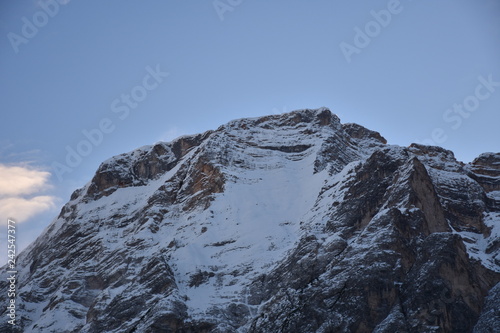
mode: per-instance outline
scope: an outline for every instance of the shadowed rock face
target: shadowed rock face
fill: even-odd
[[[386,145],[386,140],[378,133],[356,124],[343,124],[328,110],[324,108],[256,118],[235,120],[214,131],[141,148],[105,161],[85,188],[77,190],[45,232],[18,257],[18,332],[494,332],[499,330],[500,232],[500,154],[484,153],[468,165],[458,162],[450,150],[414,144],[407,148]],[[0,293],[7,294],[7,283],[0,281]],[[3,321],[0,331],[11,330]]]
[[[250,332],[373,332],[430,332],[471,332],[481,313],[485,295],[498,280],[499,276],[468,257],[462,238],[451,232],[438,196],[424,165],[415,157],[401,160],[381,150],[375,152],[353,175],[343,201],[332,209],[333,213],[327,227],[329,234],[342,235],[329,242],[308,236],[302,239],[295,251],[274,270],[253,283],[252,291],[256,297],[254,304],[265,304],[259,317],[254,318],[250,327]]]
[[[486,192],[500,191],[500,153],[484,153],[474,160],[470,168],[470,176],[478,182],[484,188]]]
[[[367,129],[360,125],[354,123],[342,124],[343,129],[348,133],[351,138],[356,139],[367,141],[373,140],[383,144],[387,144],[387,140],[381,136],[379,132],[374,131]]]
[[[210,131],[200,135],[182,137],[175,141],[170,143],[160,143],[153,146],[135,151],[130,154],[123,154],[115,157],[101,164],[91,182],[87,192],[87,196],[94,200],[99,199],[100,197],[109,195],[119,188],[142,185],[146,184],[150,180],[155,179],[161,175],[169,171],[176,166],[189,150],[201,144],[201,142],[212,133]]]

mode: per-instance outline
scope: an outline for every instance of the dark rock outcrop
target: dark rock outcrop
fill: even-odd
[[[326,108],[232,121],[216,130],[142,148],[105,160],[87,186],[77,190],[45,232],[18,257],[17,331],[32,332],[379,332],[495,332],[499,330],[500,228],[500,154],[484,153],[468,165],[456,160],[452,152],[442,148],[413,144],[409,147],[388,146],[380,134],[356,124],[344,124]],[[0,294],[6,295],[7,283],[0,280]],[[2,321],[0,331],[12,328]]]

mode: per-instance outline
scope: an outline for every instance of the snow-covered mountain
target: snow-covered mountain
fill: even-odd
[[[89,184],[76,191],[44,233],[18,257],[17,332],[458,332],[500,332],[500,153],[484,153],[468,165],[455,160],[453,153],[441,148],[414,144],[409,147],[390,146],[380,134],[355,124],[344,124],[326,108],[263,117],[235,120],[213,131],[140,148],[104,161]],[[2,278],[0,293],[4,299],[9,284]],[[3,319],[0,331],[10,330],[10,325]]]

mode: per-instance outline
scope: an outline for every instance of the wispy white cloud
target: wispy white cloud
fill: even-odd
[[[0,164],[0,197],[10,196],[29,195],[46,189],[49,187],[48,182],[48,178],[50,177],[50,173],[46,171],[42,171],[23,166],[8,166]]]
[[[38,214],[42,213],[55,207],[56,197],[47,195],[36,195],[53,187],[49,184],[50,172],[39,170],[29,166],[13,166],[0,164],[0,216],[4,222],[9,218],[16,220],[16,222],[23,222]]]
[[[7,157],[11,160],[35,161],[41,157],[43,153],[41,150],[37,149],[33,149],[33,150],[18,152],[14,152],[10,153]]]
[[[38,214],[39,214],[55,207],[54,200],[55,202],[55,197],[51,196],[36,196],[31,198],[13,197],[8,198],[0,199],[0,216],[4,217],[4,220],[8,218],[14,219],[17,222],[23,222]]]

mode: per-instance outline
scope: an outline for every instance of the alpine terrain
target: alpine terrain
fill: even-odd
[[[0,332],[259,332],[500,332],[500,153],[483,153],[468,165],[456,160],[452,152],[439,147],[414,144],[408,147],[389,145],[380,134],[356,124],[344,124],[326,108],[236,120],[211,131],[137,149],[102,162],[89,184],[75,191],[60,213],[34,243],[17,257],[16,327],[7,323],[6,297],[10,283],[3,277],[0,283],[2,322]],[[1,276],[8,276],[6,266],[2,267]]]

